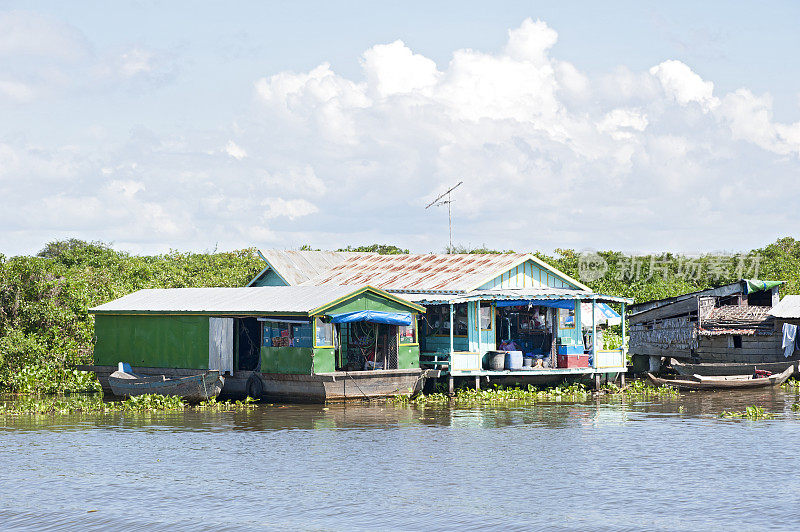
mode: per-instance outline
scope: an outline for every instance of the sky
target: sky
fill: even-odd
[[[329,249],[386,242],[420,252],[442,252],[448,243],[448,208],[425,206],[458,181],[464,182],[451,196],[453,244],[525,251],[558,249],[701,253],[743,251],[798,233],[800,195],[800,2],[447,2],[159,2],[17,2],[0,0],[0,254],[34,254],[52,240],[70,238],[105,242],[134,253],[301,247]]]

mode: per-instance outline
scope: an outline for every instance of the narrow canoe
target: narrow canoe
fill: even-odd
[[[723,376],[750,375],[754,374],[756,369],[768,371],[774,373],[782,373],[788,366],[797,366],[797,360],[792,360],[755,364],[733,363],[683,363],[671,358],[670,365],[678,374],[686,376],[696,375],[709,376]]]
[[[665,385],[687,390],[737,389],[763,387],[780,385],[788,379],[794,372],[794,366],[790,366],[781,373],[761,378],[754,378],[748,375],[711,377],[695,375],[688,379],[666,379],[657,377],[648,372],[647,376],[651,383],[657,386],[661,386]]]
[[[168,396],[179,396],[189,401],[204,401],[216,396],[220,393],[223,385],[223,379],[218,370],[211,370],[197,375],[168,378],[164,375],[152,376],[142,376],[117,370],[109,376],[109,385],[115,396],[122,397],[128,397],[149,394],[156,394]]]

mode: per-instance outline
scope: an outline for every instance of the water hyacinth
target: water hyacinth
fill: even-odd
[[[757,420],[760,419],[771,419],[777,416],[776,414],[768,412],[761,407],[753,405],[754,406],[749,406],[743,411],[723,411],[720,415],[720,417],[727,418],[733,418]]]
[[[460,388],[451,396],[441,392],[412,396],[396,396],[390,400],[395,404],[434,405],[461,405],[522,404],[528,404],[565,401],[569,402],[584,401],[591,397],[593,392],[580,383],[573,383],[541,388],[530,385],[526,388],[516,387],[501,387],[497,385],[490,389],[476,390],[469,388]],[[678,390],[667,386],[656,387],[642,380],[636,380],[623,389],[613,384],[605,384],[598,393],[608,396],[618,397],[625,400],[639,400],[671,398],[678,398]]]
[[[131,397],[121,401],[111,401],[105,402],[100,394],[74,394],[69,396],[57,395],[38,396],[26,395],[16,397],[15,400],[4,403],[0,402],[0,415],[49,414],[132,412],[179,411],[189,410],[225,412],[245,410],[254,408],[254,400],[249,398],[243,401],[218,401],[214,399],[194,405],[185,402],[180,397],[151,394]]]

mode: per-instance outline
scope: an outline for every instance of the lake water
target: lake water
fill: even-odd
[[[148,528],[179,530],[537,530],[730,530],[799,529],[800,524],[800,417],[790,409],[798,397],[778,389],[744,392],[696,392],[654,402],[625,404],[611,400],[504,408],[440,408],[367,404],[297,406],[262,405],[250,411],[235,413],[165,413],[0,417],[0,529],[138,530]],[[740,410],[755,403],[781,415],[778,419],[752,421],[719,419],[722,410]]]

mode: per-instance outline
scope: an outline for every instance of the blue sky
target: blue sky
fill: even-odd
[[[789,207],[800,200],[794,186],[800,165],[800,41],[800,5],[795,2],[394,2],[138,2],[0,2],[0,254],[34,253],[51,239],[73,237],[104,240],[134,252],[312,245],[327,248],[386,241],[421,251],[440,251],[446,244],[446,211],[423,210],[427,201],[459,179],[465,182],[454,204],[454,242],[500,248],[551,250],[558,247],[699,252],[746,249],[794,232],[799,216]]]

